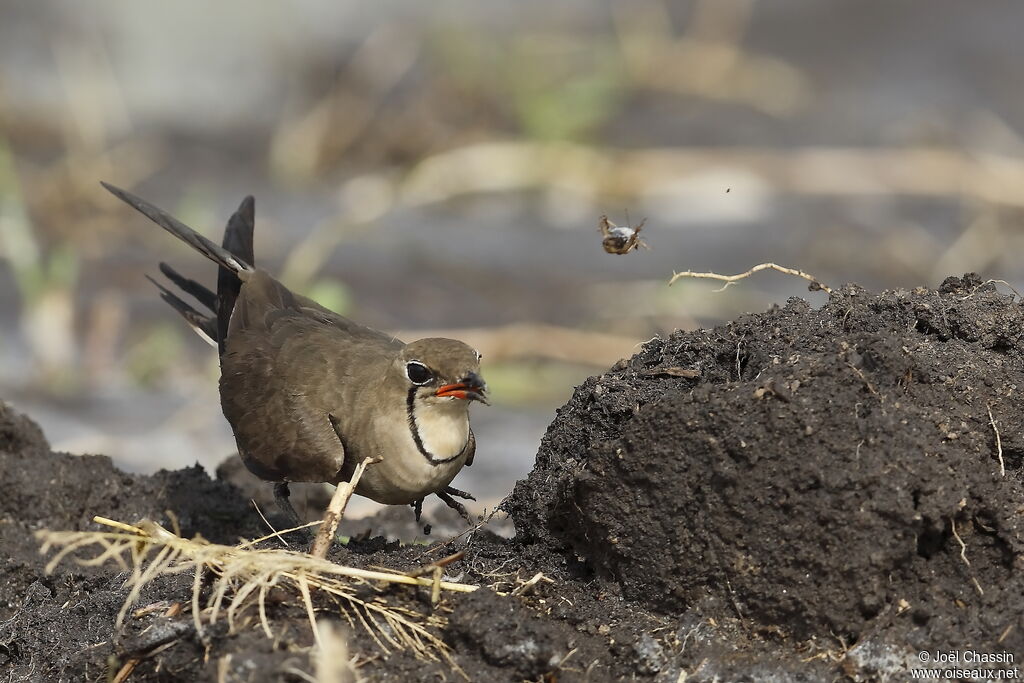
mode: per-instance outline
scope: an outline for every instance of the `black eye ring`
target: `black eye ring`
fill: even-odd
[[[419,361],[411,361],[406,364],[406,373],[408,378],[413,384],[421,386],[429,383],[435,378],[430,369]]]

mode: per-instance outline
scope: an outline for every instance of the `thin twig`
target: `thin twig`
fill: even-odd
[[[412,577],[418,577],[431,572],[438,567],[442,568],[453,562],[463,558],[466,551],[460,551],[436,561],[420,567],[409,572],[405,575]]]
[[[736,597],[728,576],[726,576],[725,581],[730,601],[740,620],[742,623],[745,618]]]
[[[290,545],[281,535],[278,531],[269,521],[265,516],[259,506],[254,499],[249,500],[253,505],[261,519],[272,532],[271,537],[277,537],[286,547],[290,547]]]
[[[523,595],[539,582],[544,581],[549,583],[553,583],[553,580],[545,576],[542,572],[538,572],[528,580],[522,583],[511,591],[510,595]]]
[[[1011,290],[1017,298],[1024,300],[1024,294],[1021,294],[1015,287],[1005,280],[1001,279],[989,279],[972,289],[972,291],[960,300],[965,301],[973,297],[983,286],[990,284],[1003,284]]]
[[[987,404],[987,408],[990,422],[995,434],[998,460],[1000,468],[1000,473],[1001,477],[1005,477],[1005,467],[1000,433],[995,422],[991,407],[991,404]]]
[[[262,542],[274,538],[278,538],[284,542],[283,535],[289,533],[305,529],[323,524],[323,520],[317,520],[299,526],[278,531],[240,544],[239,547],[248,547],[257,545]],[[289,544],[285,543],[286,547]]]
[[[348,502],[367,466],[373,464],[377,460],[364,460],[357,465],[349,482],[343,482],[339,483],[326,511],[323,520],[323,524],[319,530],[310,551],[311,556],[323,559],[333,543],[334,537]]]
[[[741,351],[743,339],[741,339],[737,344],[736,349],[735,362],[737,377],[737,382],[742,381]]]
[[[799,277],[808,281],[827,293],[831,293],[832,289],[822,283],[815,277],[801,270],[780,266],[774,263],[761,263],[742,273],[735,275],[723,275],[712,272],[696,272],[692,271],[674,272],[668,284],[673,285],[678,279],[685,278],[712,279],[725,282],[725,284],[715,292],[721,292],[738,281],[747,278],[760,271],[767,270],[774,270],[778,272]]]
[[[433,570],[433,582],[431,594],[431,603],[434,607],[439,603],[441,591],[441,581],[444,572],[443,568],[439,566],[435,566]]]
[[[130,676],[140,661],[138,658],[132,658],[127,660],[116,674],[111,681],[111,683],[124,683]]]
[[[966,556],[966,546],[956,529],[955,522],[952,517],[950,519],[952,534],[959,544],[961,548],[960,553],[960,557],[967,566],[970,566],[970,562]]]
[[[494,508],[486,518],[481,520],[474,525],[461,532],[455,536],[445,541],[437,543],[429,547],[417,556],[413,561],[418,561],[427,556],[441,549],[445,548],[466,535],[470,535],[478,531],[486,525],[498,512],[500,508]]]

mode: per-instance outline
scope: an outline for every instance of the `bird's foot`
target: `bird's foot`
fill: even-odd
[[[449,487],[442,491],[438,491],[436,494],[439,498],[458,513],[463,519],[472,524],[474,521],[463,504],[455,500],[449,493],[454,492],[462,497],[473,498],[461,491],[453,490]]]
[[[290,501],[290,491],[288,482],[278,482],[274,484],[274,498],[279,509],[285,517],[291,528],[301,527],[305,524],[295,510]],[[306,528],[293,532],[300,535],[301,540],[308,541],[312,540],[313,534]]]
[[[425,499],[422,498],[410,504],[414,509],[416,522],[419,523],[421,518],[422,506]],[[423,526],[423,534],[429,537],[432,527],[429,523]]]
[[[471,494],[467,492],[449,486],[444,489],[444,493],[448,494],[449,496],[453,496],[465,499],[476,501],[476,498]]]

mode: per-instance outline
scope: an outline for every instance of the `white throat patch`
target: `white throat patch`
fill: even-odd
[[[455,457],[465,449],[469,436],[469,419],[467,407],[463,401],[457,399],[440,403],[424,403],[418,400],[413,403],[415,422],[423,448],[435,459],[444,460]]]

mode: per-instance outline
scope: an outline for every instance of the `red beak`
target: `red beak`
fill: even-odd
[[[488,405],[485,394],[486,390],[486,385],[481,382],[472,381],[472,382],[463,381],[456,383],[444,385],[436,390],[435,395],[439,397],[452,397],[464,400],[476,400]]]

